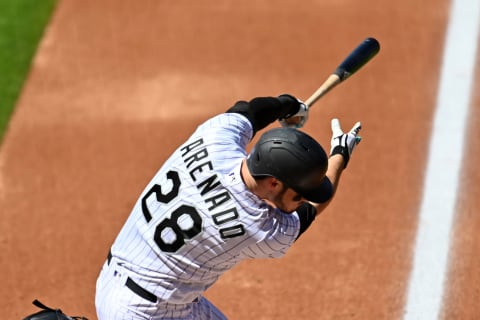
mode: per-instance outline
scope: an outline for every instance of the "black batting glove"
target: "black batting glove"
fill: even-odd
[[[277,98],[284,104],[290,104],[294,106],[296,111],[290,114],[285,115],[283,118],[279,119],[279,121],[282,127],[299,128],[304,126],[308,119],[309,113],[309,109],[307,105],[302,101],[288,94],[283,94]]]

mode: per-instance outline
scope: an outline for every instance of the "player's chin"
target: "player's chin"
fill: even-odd
[[[290,205],[287,206],[285,205],[277,207],[283,212],[289,214],[293,213],[298,209],[299,205],[298,204],[296,205]]]

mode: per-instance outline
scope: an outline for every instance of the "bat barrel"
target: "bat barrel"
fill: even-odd
[[[357,71],[377,54],[380,49],[380,43],[374,38],[371,37],[367,38],[354,49],[337,68],[311,96],[305,102],[308,107],[311,107],[317,100],[328,92],[333,88],[353,74]]]
[[[364,40],[358,47],[353,50],[350,54],[337,68],[334,72],[342,81],[352,75],[364,65],[379,52],[380,48],[380,44],[375,38],[369,37]]]

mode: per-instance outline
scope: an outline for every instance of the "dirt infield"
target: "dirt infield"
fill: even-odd
[[[306,99],[354,46],[367,36],[374,36],[382,43],[381,53],[368,66],[323,98],[313,109],[305,129],[327,147],[330,139],[330,118],[339,117],[346,128],[359,119],[364,125],[362,142],[345,172],[337,199],[282,260],[247,261],[223,276],[206,294],[230,319],[401,319],[405,302],[425,167],[449,6],[434,0],[389,2],[373,0],[367,4],[352,0],[336,1],[228,1],[87,0],[83,1],[61,0],[40,46],[28,80],[0,150],[0,205],[3,219],[0,228],[3,282],[0,297],[8,312],[4,319],[20,318],[36,310],[31,301],[36,298],[49,305],[59,306],[66,312],[96,319],[94,305],[95,281],[109,247],[145,184],[173,149],[204,119],[224,110],[238,100],[287,92]],[[477,139],[470,137],[467,160],[464,167],[454,249],[445,309],[447,319],[473,319],[480,311],[478,217],[480,177],[476,169],[480,146]],[[471,132],[478,127],[476,110],[469,125]],[[473,102],[478,105],[478,93]]]

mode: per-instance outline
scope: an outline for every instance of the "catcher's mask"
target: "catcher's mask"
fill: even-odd
[[[318,203],[326,202],[332,197],[333,189],[330,181],[325,175],[328,165],[328,158],[322,146],[311,137],[305,133],[296,129],[290,128],[276,128],[266,132],[261,136],[256,144],[247,158],[247,165],[253,177],[270,176],[274,177],[298,193],[304,198],[310,201]]]

